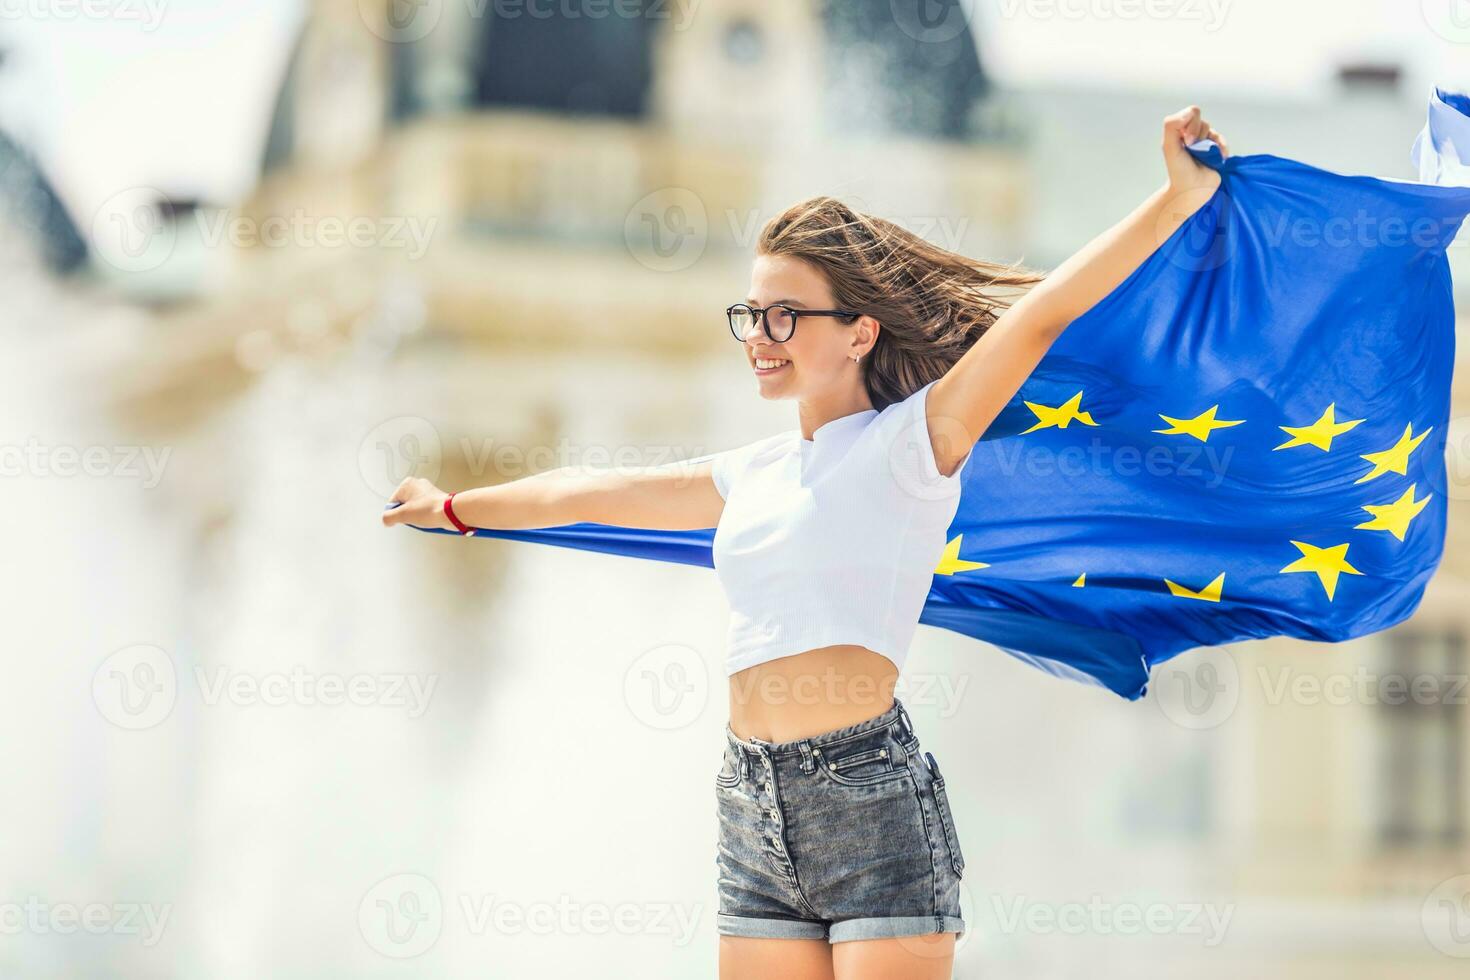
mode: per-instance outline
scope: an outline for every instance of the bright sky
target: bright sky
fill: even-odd
[[[10,29],[12,57],[0,88],[0,114],[39,152],[58,190],[77,213],[93,213],[121,187],[156,186],[226,202],[240,197],[253,182],[269,117],[305,0],[0,0],[0,24]],[[1405,66],[1411,93],[1426,90],[1432,80],[1470,88],[1470,0],[958,0],[971,12],[985,62],[1003,84],[1014,87],[1079,85],[1198,92],[1201,99],[1218,92],[1265,98],[1310,99],[1325,95],[1335,62],[1353,58],[1385,59]],[[719,10],[719,0],[703,0],[694,16]],[[107,17],[79,18],[77,10],[111,10]],[[426,0],[430,3],[473,3],[481,10],[486,0]]]
[[[977,9],[982,55],[1001,79],[1014,86],[1065,84],[1175,90],[1184,86],[1273,98],[1315,98],[1328,92],[1334,66],[1341,61],[1382,60],[1403,66],[1412,92],[1433,82],[1470,87],[1470,0],[961,0]]]
[[[41,158],[54,185],[75,216],[95,213],[104,200],[126,188],[150,186],[222,200],[238,200],[255,181],[265,135],[302,6],[292,0],[0,0],[0,16],[9,29],[11,54],[0,78],[0,115]],[[75,15],[85,9],[113,11],[109,17],[89,18]],[[15,11],[33,11],[30,17],[17,19]]]

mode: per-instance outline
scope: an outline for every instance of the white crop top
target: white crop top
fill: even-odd
[[[726,662],[727,674],[779,658],[834,644],[858,644],[888,658],[901,670],[958,507],[962,474],[973,455],[973,447],[950,477],[939,474],[927,428],[925,404],[932,381],[901,401],[837,418],[821,425],[807,441],[797,428],[710,456],[713,480],[726,502],[713,539],[713,562],[730,607]]]

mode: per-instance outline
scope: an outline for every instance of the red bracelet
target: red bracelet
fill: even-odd
[[[475,533],[475,529],[469,527],[460,521],[453,511],[451,502],[455,494],[451,493],[446,496],[442,506],[443,512],[454,527],[464,536],[473,536]]]

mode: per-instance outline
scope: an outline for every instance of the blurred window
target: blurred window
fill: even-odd
[[[1379,679],[1376,702],[1383,750],[1379,762],[1378,836],[1384,846],[1431,846],[1459,844],[1464,838],[1465,738],[1467,687],[1467,655],[1464,635],[1458,631],[1393,630],[1386,634],[1386,667]]]
[[[474,100],[477,106],[530,108],[586,114],[634,117],[644,116],[651,76],[651,44],[654,30],[667,25],[672,14],[668,2],[621,2],[604,6],[546,3],[488,4],[476,55]]]
[[[969,14],[974,4],[953,0],[822,0],[822,13],[827,39],[826,63],[828,67],[826,102],[828,120],[834,132],[893,133],[923,138],[988,138],[981,103],[992,87],[981,66]]]

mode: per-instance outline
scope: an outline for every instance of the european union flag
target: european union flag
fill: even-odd
[[[1341,175],[1268,154],[1223,158],[1213,143],[1195,144],[1190,151],[1223,176],[1218,191],[1127,280],[1069,327],[974,449],[945,551],[920,621],[988,641],[1048,672],[1104,685],[1127,699],[1144,695],[1152,666],[1194,647],[1279,635],[1335,642],[1387,628],[1412,614],[1442,555],[1448,486],[1444,458],[1454,346],[1454,312],[1446,251],[1470,209],[1470,97],[1434,91],[1427,125],[1413,149],[1422,182]],[[710,566],[713,530],[672,532],[582,524],[536,530],[482,531],[482,535]]]

